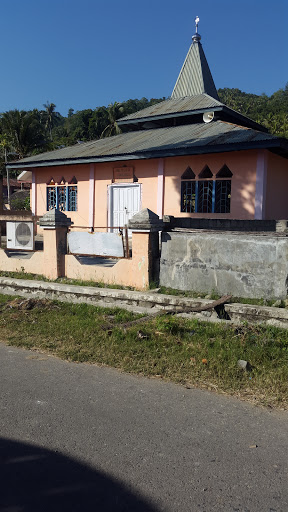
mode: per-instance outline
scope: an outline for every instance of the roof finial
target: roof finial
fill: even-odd
[[[195,21],[196,28],[196,32],[192,37],[193,42],[199,42],[201,39],[201,37],[199,33],[198,32],[198,26],[200,19],[198,16],[196,16]]]

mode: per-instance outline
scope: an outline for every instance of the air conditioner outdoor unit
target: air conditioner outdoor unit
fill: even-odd
[[[7,249],[28,250],[34,250],[34,241],[33,222],[28,222],[23,221],[19,222],[6,222]]]

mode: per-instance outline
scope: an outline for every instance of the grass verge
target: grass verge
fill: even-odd
[[[146,323],[125,329],[121,329],[121,324],[136,318],[132,313],[118,309],[104,309],[84,304],[78,305],[45,300],[39,301],[30,309],[23,307],[24,299],[0,295],[0,340],[14,346],[35,350],[44,351],[70,361],[95,363],[101,365],[107,365],[128,372],[170,380],[188,386],[197,386],[238,396],[267,406],[288,409],[288,331],[272,327],[252,326],[235,327],[231,326],[207,323],[170,316],[157,317]],[[247,372],[238,367],[237,362],[240,358],[249,362],[253,369]],[[111,323],[113,328],[104,330]]]

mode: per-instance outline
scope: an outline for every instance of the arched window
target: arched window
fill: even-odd
[[[191,168],[188,166],[184,172],[181,177],[181,180],[191,180],[195,179],[195,175]]]
[[[230,213],[231,199],[231,179],[233,175],[231,171],[225,163],[216,175],[215,203],[215,213]]]
[[[48,180],[47,185],[47,210],[51,210],[55,208],[56,208],[57,202],[57,190],[55,185],[56,185],[55,181],[53,177],[52,177]]]
[[[73,176],[73,178],[69,181],[68,190],[68,199],[69,211],[77,211],[77,197],[78,189],[77,184],[78,182],[75,176]]]
[[[230,213],[231,193],[231,179],[233,175],[231,171],[226,164],[224,164],[213,179],[213,174],[208,165],[206,165],[199,174],[197,180],[194,173],[190,167],[185,170],[181,177],[181,212],[192,213]]]
[[[191,168],[187,166],[187,168],[181,177],[181,212],[191,213],[195,212],[195,175]]]
[[[208,179],[213,178],[213,174],[207,164],[202,170],[199,175],[198,178],[201,179]]]
[[[67,183],[64,177],[62,177],[57,184],[52,176],[47,183],[47,210],[56,209],[63,211],[77,211],[77,196],[78,192],[77,187],[77,180],[74,175],[73,178]]]
[[[233,175],[231,171],[225,163],[216,175],[216,178],[231,178]]]

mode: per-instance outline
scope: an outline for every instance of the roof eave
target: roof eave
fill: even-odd
[[[143,117],[136,118],[128,120],[122,120],[117,121],[117,124],[122,127],[133,126],[141,124],[147,122],[155,122],[160,121],[166,119],[177,118],[181,118],[189,116],[192,116],[211,111],[216,112],[223,112],[228,115],[234,119],[238,120],[242,125],[250,127],[256,130],[268,133],[268,129],[267,128],[246,116],[230,108],[223,104],[223,105],[216,106],[192,110],[188,110],[181,112],[173,112],[165,114]]]
[[[268,133],[269,131],[267,128],[248,117],[236,111],[225,105],[223,107],[223,112],[226,113],[236,119],[237,119],[243,123],[243,122],[250,127],[256,130]]]
[[[29,169],[41,167],[48,167],[65,165],[99,163],[130,160],[148,159],[168,157],[190,155],[228,152],[263,148],[278,153],[283,157],[288,158],[288,141],[285,139],[278,139],[259,141],[252,141],[239,143],[212,145],[204,145],[191,147],[167,149],[167,148],[150,150],[128,154],[117,154],[109,156],[98,156],[86,158],[59,159],[36,162],[19,163],[21,162],[9,163],[7,166],[8,169]]]
[[[214,111],[214,112],[223,110],[224,106],[222,106],[217,106],[198,109],[192,111],[190,110],[185,111],[181,112],[173,112],[165,114],[158,115],[132,119],[125,121],[117,121],[118,126],[124,126],[156,121],[164,119],[184,117],[191,116],[202,113]]]

